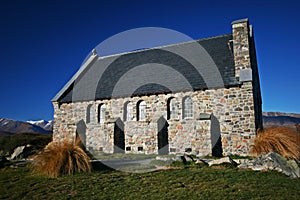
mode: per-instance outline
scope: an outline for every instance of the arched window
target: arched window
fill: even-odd
[[[174,97],[170,97],[167,102],[167,119],[178,119],[178,103]]]
[[[126,102],[124,105],[124,116],[123,114],[124,121],[132,121],[133,119],[133,109],[132,102]]]
[[[89,104],[87,108],[86,117],[86,123],[90,123],[94,122],[95,116],[95,110],[93,105],[91,104]]]
[[[142,100],[138,102],[137,105],[137,121],[145,121],[146,117],[146,105],[145,101]]]
[[[193,118],[194,115],[193,110],[193,99],[192,101],[191,97],[185,97],[183,100],[183,119],[189,118]]]
[[[102,123],[105,122],[105,116],[106,108],[105,104],[99,104],[98,107],[98,118],[97,116],[98,120],[98,123]]]

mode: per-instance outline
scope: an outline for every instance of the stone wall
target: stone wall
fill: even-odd
[[[167,119],[167,102],[170,97],[174,97],[178,103],[178,111],[179,119],[166,120],[167,124],[168,144],[167,148],[169,153],[183,153],[187,148],[191,148],[193,153],[199,155],[203,155],[212,154],[212,150],[219,140],[222,145],[222,151],[224,155],[233,154],[248,155],[250,145],[252,144],[255,136],[255,125],[254,108],[252,88],[252,82],[244,82],[242,85],[230,88],[212,89],[202,91],[184,92],[173,94],[164,94],[127,98],[122,98],[107,100],[101,100],[82,102],[67,103],[59,105],[55,102],[53,103],[55,112],[54,119],[54,132],[53,136],[54,140],[60,140],[66,138],[74,138],[76,133],[82,137],[88,149],[102,150],[108,153],[113,153],[114,135],[114,130],[117,118],[123,120],[124,105],[128,100],[134,104],[133,109],[134,117],[133,121],[124,121],[125,149],[125,153],[145,153],[147,154],[158,153],[158,121],[160,118]],[[182,99],[188,95],[192,98],[194,106],[194,117],[191,119],[182,119]],[[146,103],[146,121],[136,121],[136,106],[139,100],[144,100]],[[97,123],[97,106],[101,104],[106,104],[105,123]],[[92,104],[95,113],[90,123],[86,123],[87,107]],[[205,113],[215,117],[210,119],[203,119],[199,118],[200,113]]]
[[[260,87],[260,83],[258,70],[256,56],[256,52],[254,38],[253,28],[249,23],[248,19],[243,19],[232,22],[233,45],[233,49],[235,66],[235,76],[240,78],[240,72],[243,70],[251,70],[252,74],[252,83],[254,99],[255,125],[257,129],[263,127],[262,120],[262,103]]]
[[[250,56],[249,35],[249,24],[248,19],[244,19],[232,22],[232,26],[233,44],[233,48],[235,67],[235,73],[236,77],[240,77],[240,70],[247,69],[251,69]]]

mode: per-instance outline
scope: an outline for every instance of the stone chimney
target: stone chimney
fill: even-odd
[[[251,32],[249,24],[248,19],[242,19],[232,22],[233,47],[233,50],[235,66],[235,76],[239,78],[239,81],[251,81],[252,79],[252,74],[250,56],[250,36]]]

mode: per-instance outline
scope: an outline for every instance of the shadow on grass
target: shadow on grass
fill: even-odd
[[[92,171],[114,171],[116,170],[104,164],[100,161],[96,160],[92,161],[91,160]]]

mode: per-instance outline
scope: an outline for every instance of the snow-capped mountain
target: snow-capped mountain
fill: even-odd
[[[34,121],[29,120],[31,121],[26,121],[29,123],[40,127],[48,131],[52,131],[53,129],[53,123],[52,119],[51,121],[42,120]]]
[[[45,126],[41,126],[26,122],[18,121],[4,118],[0,118],[0,136],[2,136],[20,133],[34,133],[51,134],[52,132],[52,122],[47,122],[47,124],[45,120]]]

